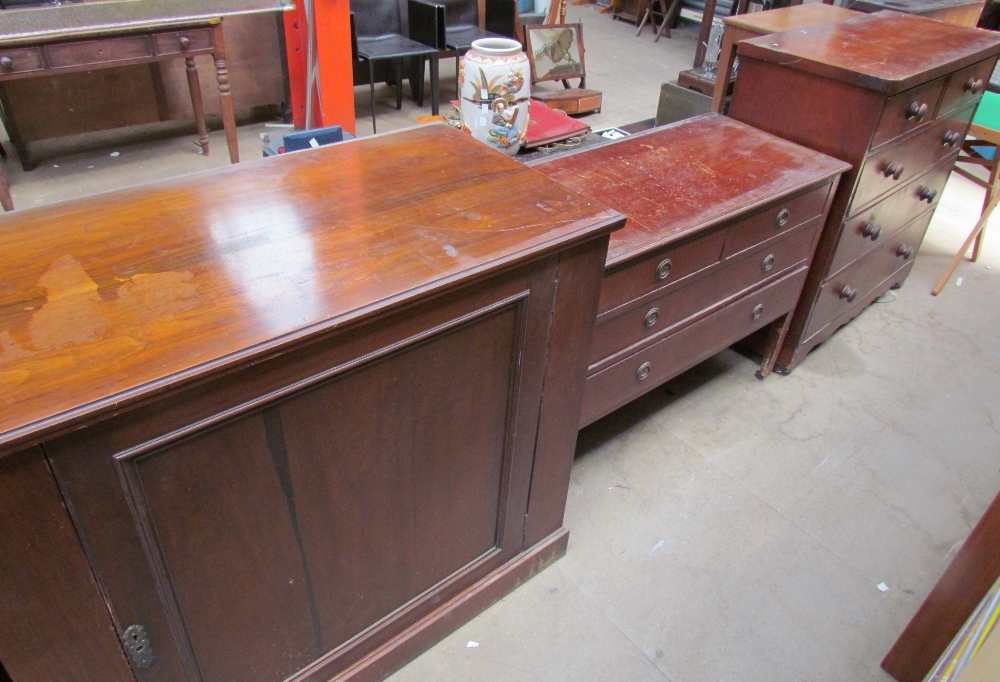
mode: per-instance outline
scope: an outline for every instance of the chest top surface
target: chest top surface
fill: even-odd
[[[441,124],[280,156],[41,208],[9,213],[0,218],[0,438],[0,446],[114,403],[154,391],[155,387],[261,355],[281,345],[357,321],[576,243],[619,226],[622,216]]]
[[[636,258],[663,245],[691,235],[778,198],[847,170],[850,165],[717,114],[706,114],[609,144],[539,164],[534,167],[565,185],[623,212],[628,218],[625,227],[612,235],[608,258],[609,267]]]
[[[873,14],[862,14],[844,21],[824,24],[746,40],[739,44],[738,54],[891,94],[1000,53],[1000,34],[941,22],[914,15],[882,10]]]

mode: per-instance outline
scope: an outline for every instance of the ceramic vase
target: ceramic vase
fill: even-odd
[[[525,139],[528,122],[529,92],[529,62],[518,41],[504,38],[487,38],[473,41],[471,49],[462,60],[459,77],[461,97],[460,113],[462,129],[472,134],[477,139],[511,156],[515,155]]]

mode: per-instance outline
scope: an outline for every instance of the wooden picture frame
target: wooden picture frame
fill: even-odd
[[[530,63],[532,83],[544,81],[564,81],[577,78],[585,80],[584,48],[581,25],[577,24],[533,25],[525,25],[524,30],[527,50]]]

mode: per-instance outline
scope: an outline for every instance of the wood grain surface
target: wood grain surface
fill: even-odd
[[[626,227],[612,235],[608,259],[608,267],[626,262],[734,216],[746,214],[756,207],[848,169],[848,165],[717,114],[708,114],[633,136],[616,143],[559,158],[537,165],[546,175],[594,199],[614,206],[629,217]]]
[[[796,63],[794,68],[889,94],[895,93],[995,54],[1000,37],[997,33],[947,24],[918,16],[889,11],[858,16],[835,24],[825,24],[742,41],[738,47],[738,54],[780,64]],[[788,98],[797,96],[789,91]]]
[[[39,439],[201,373],[251,357],[261,357],[319,331],[345,325],[370,312],[398,307],[437,285],[468,280],[578,243],[620,224],[622,216],[441,124],[278,157],[0,217],[0,259],[6,279],[0,289],[0,450]]]

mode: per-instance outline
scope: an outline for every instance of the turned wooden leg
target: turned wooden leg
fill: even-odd
[[[202,149],[203,155],[209,155],[209,141],[205,119],[204,107],[197,68],[193,57],[187,57],[185,61],[189,88],[199,137],[198,144]]]
[[[9,211],[14,210],[14,207],[5,173],[1,165],[0,167],[0,203],[5,211]]]
[[[232,99],[230,89],[226,49],[222,26],[221,22],[213,26],[214,55],[216,74],[219,90],[221,112],[231,163],[239,163],[238,141]]]

